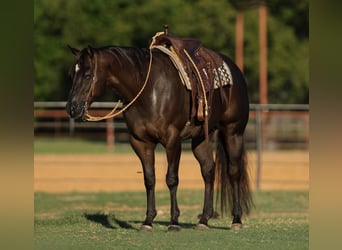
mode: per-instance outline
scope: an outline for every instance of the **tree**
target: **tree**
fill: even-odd
[[[34,34],[35,56],[34,64],[36,80],[34,92],[35,100],[66,100],[71,82],[67,75],[69,68],[73,61],[73,57],[67,48],[67,43],[80,49],[89,45],[97,47],[108,45],[121,45],[147,47],[150,39],[157,31],[161,31],[164,23],[169,24],[170,32],[178,36],[193,37],[200,39],[205,46],[225,54],[234,59],[235,13],[234,1],[220,0],[176,0],[170,1],[148,0],[117,0],[113,1],[93,0],[90,5],[87,0],[57,0],[53,1],[35,0],[34,5]],[[269,101],[276,103],[303,103],[308,102],[308,71],[307,67],[308,53],[307,0],[299,1],[290,0],[286,1],[267,1],[269,8],[268,28],[269,52]],[[258,37],[257,14],[256,10],[248,10],[245,16],[245,73],[248,84],[251,102],[258,102]]]

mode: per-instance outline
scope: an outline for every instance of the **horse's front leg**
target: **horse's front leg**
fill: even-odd
[[[146,213],[146,217],[140,229],[144,231],[152,231],[152,225],[153,221],[157,214],[155,202],[155,165],[154,167],[155,161],[155,157],[154,152],[156,144],[152,143],[148,143],[138,140],[131,135],[130,140],[132,146],[139,158],[142,164],[144,176],[144,182],[146,191],[147,207]]]
[[[171,216],[170,220],[170,224],[168,227],[168,231],[179,231],[180,229],[178,219],[180,212],[178,205],[177,198],[177,192],[179,180],[178,174],[180,158],[181,154],[181,140],[178,131],[175,129],[169,129],[168,137],[165,144],[168,166],[166,177],[166,182],[170,192],[170,197],[171,205],[170,212]]]

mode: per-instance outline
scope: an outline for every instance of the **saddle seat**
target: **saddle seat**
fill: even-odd
[[[180,77],[184,85],[191,90],[192,98],[192,106],[191,117],[196,117],[198,121],[204,121],[206,132],[206,137],[208,134],[207,127],[208,117],[211,111],[210,107],[211,105],[214,89],[232,83],[230,71],[219,54],[209,49],[205,48],[199,40],[191,38],[181,38],[168,34],[167,28],[164,32],[159,32],[153,37],[150,45],[150,49],[156,48],[169,55],[170,58],[177,69],[178,69]]]

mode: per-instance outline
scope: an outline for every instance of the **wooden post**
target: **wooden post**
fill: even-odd
[[[264,2],[261,2],[259,6],[259,88],[260,104],[268,104],[267,91],[268,93],[267,84],[267,31],[267,10],[266,6]]]
[[[244,57],[244,21],[243,10],[238,8],[236,16],[235,31],[236,35],[235,36],[235,62],[242,72],[243,71]]]
[[[267,91],[268,93],[267,70],[267,8],[265,3],[262,0],[259,5],[259,98],[260,104],[268,104],[268,96]],[[263,149],[266,142],[266,138],[265,127],[267,119],[267,114],[264,109],[261,113],[261,146]]]
[[[267,78],[267,8],[265,2],[261,1],[258,8],[259,14],[259,104],[268,104],[267,86],[268,85]],[[260,134],[259,135],[259,140],[257,143],[258,158],[257,177],[257,190],[260,190],[262,161],[262,152],[266,142],[265,129],[267,114],[264,109],[260,107],[258,130]]]

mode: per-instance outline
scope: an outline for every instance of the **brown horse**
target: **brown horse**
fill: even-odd
[[[152,50],[129,47],[110,46],[98,48],[88,47],[80,50],[69,47],[76,58],[69,72],[73,80],[73,84],[66,107],[68,114],[73,118],[84,118],[92,102],[98,97],[103,95],[106,87],[111,87],[115,93],[125,100],[124,104],[131,103],[123,114],[130,134],[130,142],[141,162],[143,169],[147,200],[146,217],[140,229],[151,231],[153,221],[157,213],[155,202],[155,147],[159,143],[165,148],[168,166],[166,177],[166,182],[170,192],[171,210],[170,224],[168,230],[180,230],[178,219],[180,212],[177,201],[178,173],[181,151],[181,140],[192,138],[192,150],[201,167],[201,172],[205,185],[203,210],[196,228],[208,228],[208,220],[214,215],[214,182],[216,178],[221,204],[221,212],[225,213],[229,209],[232,216],[232,229],[239,229],[242,225],[241,219],[243,214],[248,214],[252,204],[252,200],[246,163],[243,136],[249,114],[249,103],[246,83],[240,70],[227,56],[220,55],[231,71],[233,83],[215,90],[213,94],[210,108],[211,112],[208,122],[208,127],[210,138],[214,139],[217,146],[215,160],[213,154],[212,142],[206,140],[202,122],[191,116],[192,102],[191,93],[182,84],[178,73],[168,56],[158,50]]]

